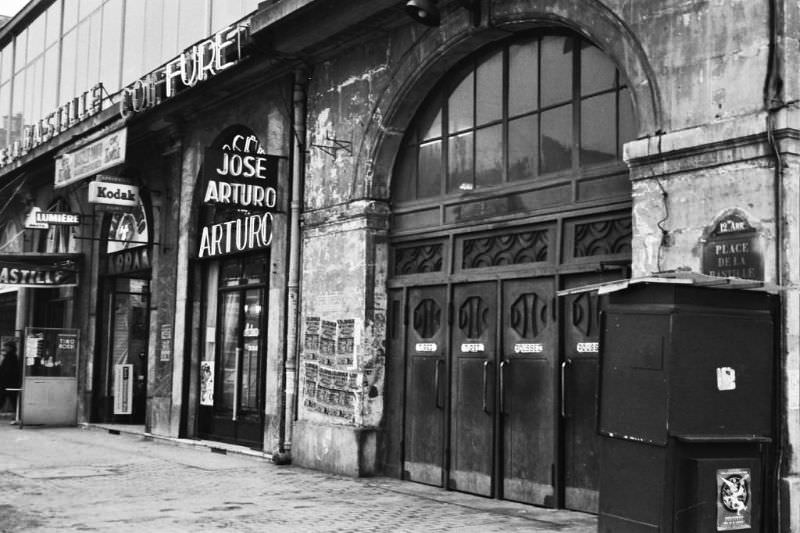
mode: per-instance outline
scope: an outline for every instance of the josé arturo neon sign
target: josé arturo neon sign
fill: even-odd
[[[210,37],[192,46],[162,66],[122,89],[120,93],[119,110],[122,117],[127,118],[134,114],[152,108],[186,88],[192,87],[235,65],[242,58],[242,47],[248,35],[248,28],[240,24],[234,24],[216,33]]]

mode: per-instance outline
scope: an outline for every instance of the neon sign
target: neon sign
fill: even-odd
[[[183,90],[194,86],[235,65],[242,58],[242,46],[248,35],[249,28],[240,24],[234,24],[216,33],[210,37],[188,48],[167,63],[124,88],[120,91],[119,109],[121,116],[126,119],[137,113],[153,108]]]

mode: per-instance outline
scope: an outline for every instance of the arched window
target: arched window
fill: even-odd
[[[491,191],[512,185],[515,190],[574,174],[582,169],[620,163],[622,144],[635,137],[636,124],[630,91],[613,63],[600,49],[577,35],[548,33],[507,42],[468,60],[443,82],[423,106],[408,130],[393,175],[392,198],[395,205],[465,195],[473,191]],[[524,199],[519,204],[521,209],[526,207]]]

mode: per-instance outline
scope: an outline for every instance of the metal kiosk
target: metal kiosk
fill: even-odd
[[[611,533],[646,532],[700,533],[740,530],[752,532],[771,531],[772,507],[769,485],[775,422],[775,311],[778,300],[765,292],[660,282],[634,284],[608,295],[602,322],[598,422],[601,439],[599,512],[598,531]]]
[[[24,350],[21,362],[23,369],[23,383],[21,400],[20,425],[77,425],[77,401],[78,397],[77,384],[79,334],[78,329],[25,327]]]

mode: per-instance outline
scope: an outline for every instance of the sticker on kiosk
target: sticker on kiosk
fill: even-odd
[[[716,472],[717,483],[717,531],[727,531],[751,529],[752,508],[751,481],[750,469],[723,469]]]

